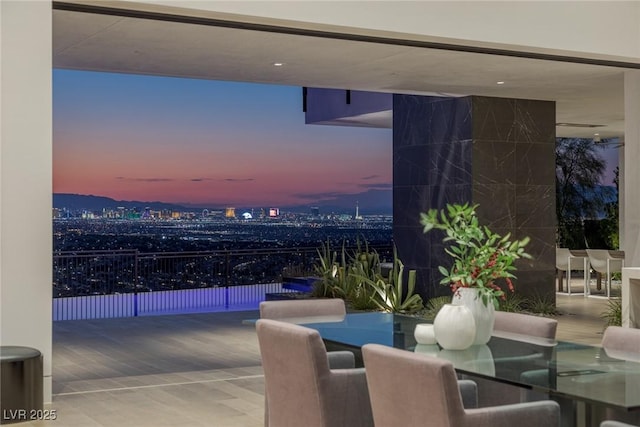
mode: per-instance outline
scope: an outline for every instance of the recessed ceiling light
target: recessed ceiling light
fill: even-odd
[[[280,67],[284,65],[284,63],[280,62],[277,62],[273,63],[273,66],[278,67]]]
[[[503,81],[499,81],[497,82],[496,83],[496,84],[501,85],[505,84],[505,82]]]

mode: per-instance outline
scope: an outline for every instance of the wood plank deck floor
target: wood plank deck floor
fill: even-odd
[[[53,352],[53,403],[46,409],[56,409],[56,421],[38,421],[16,424],[22,426],[90,427],[95,426],[111,427],[182,426],[253,427],[263,426],[263,379],[257,340],[253,327],[241,324],[242,319],[259,317],[257,311],[241,312],[206,313],[130,318],[55,322]],[[607,300],[580,296],[558,295],[557,300],[559,326],[558,339],[594,344],[600,344],[604,325],[601,315],[607,305]]]

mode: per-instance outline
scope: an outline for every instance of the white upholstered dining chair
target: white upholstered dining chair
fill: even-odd
[[[558,427],[560,420],[560,408],[556,402],[548,401],[525,403],[493,407],[468,409],[464,407],[454,368],[450,362],[442,359],[376,344],[366,344],[362,349],[375,427],[396,427],[400,426],[423,427]]]
[[[607,356],[623,360],[628,360],[636,363],[640,362],[640,329],[615,326],[608,326],[604,332],[602,340],[602,347]],[[622,424],[622,422],[640,425],[640,414],[636,411],[631,412],[611,409],[607,408],[605,417],[609,420],[608,427],[627,427],[631,424]]]
[[[346,314],[346,306],[344,300],[337,298],[329,298],[325,299],[317,298],[305,300],[282,300],[262,301],[259,306],[260,318],[263,319],[282,320],[313,316],[327,316],[331,318],[335,316],[335,319],[342,319]],[[355,368],[355,357],[353,353],[349,351],[332,351],[327,353],[328,362],[331,369],[348,369]],[[269,418],[267,393],[265,389],[265,406],[264,423],[265,427],[270,427]]]
[[[326,349],[318,331],[298,325],[270,319],[258,319],[256,326],[265,380],[268,426],[273,427],[373,427],[373,422],[364,368],[346,369],[330,369]]]
[[[504,332],[539,338],[543,338],[551,340],[555,340],[558,322],[554,319],[520,313],[516,313],[500,311],[495,311],[494,331],[499,332]],[[538,400],[546,396],[529,392],[524,389],[519,387],[485,379],[474,379],[478,386],[478,406],[483,407],[518,403],[530,400]]]

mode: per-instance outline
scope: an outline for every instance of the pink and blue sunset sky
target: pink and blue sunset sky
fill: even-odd
[[[300,87],[62,70],[53,70],[53,192],[104,196],[119,200],[157,201],[198,206],[269,206],[310,205],[346,194],[354,195],[377,189],[383,204],[391,205],[392,165],[392,130],[384,129],[305,125]],[[602,154],[608,165],[602,184],[612,185],[613,171],[618,163],[617,149],[604,149]]]
[[[159,201],[186,204],[221,206],[232,205],[256,206],[310,204],[342,194],[357,194],[371,189],[390,190],[392,179],[392,134],[390,129],[336,127],[304,124],[301,88],[283,86],[59,70],[54,70],[53,184],[55,193],[93,194],[123,200]]]

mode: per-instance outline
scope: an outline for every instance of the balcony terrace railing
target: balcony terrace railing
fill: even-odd
[[[317,248],[279,248],[223,251],[142,253],[134,250],[56,252],[53,258],[53,320],[65,320],[132,316],[200,311],[256,309],[267,293],[292,292],[282,287],[282,274],[298,275],[302,272],[311,273],[318,256]],[[390,245],[375,247],[383,258],[390,259],[392,249]]]

